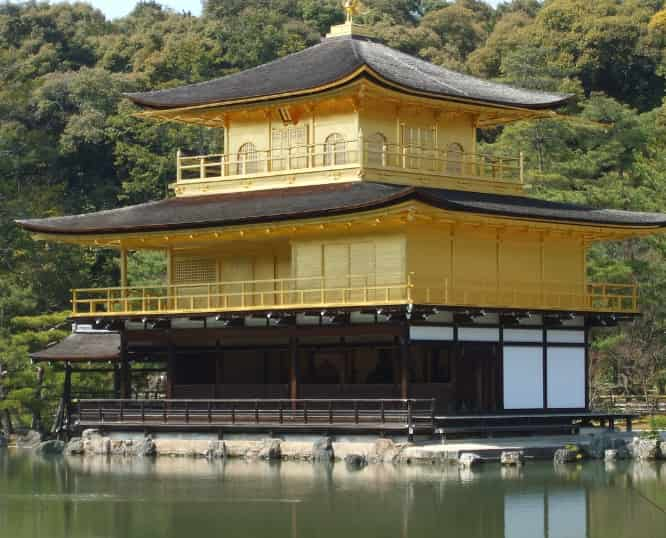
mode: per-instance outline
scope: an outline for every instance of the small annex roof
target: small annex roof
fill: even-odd
[[[448,211],[551,222],[614,227],[666,228],[666,214],[599,209],[581,205],[547,201],[526,197],[396,185],[368,182],[350,182],[346,183],[191,197],[178,197],[121,208],[80,215],[16,221],[26,230],[37,233],[56,235],[94,235],[220,227],[348,214],[386,207],[413,200]]]
[[[257,67],[210,81],[163,90],[126,94],[136,105],[151,109],[167,109],[220,104],[242,100],[254,100],[311,93],[347,83],[359,76],[366,76],[384,85],[394,85],[405,91],[438,98],[469,100],[498,105],[532,109],[549,109],[564,104],[571,96],[524,89],[492,82],[450,70],[401,52],[362,36],[350,35],[329,38],[312,47]]]
[[[98,362],[117,361],[120,357],[120,334],[115,332],[83,332],[79,333],[72,333],[63,340],[41,351],[30,354],[31,359],[36,362]]]

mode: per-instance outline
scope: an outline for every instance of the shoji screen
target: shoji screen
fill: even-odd
[[[504,346],[503,364],[503,393],[505,409],[534,409],[543,407],[543,348],[535,346]]]

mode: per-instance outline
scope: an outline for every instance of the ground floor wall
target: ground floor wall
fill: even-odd
[[[172,330],[158,334],[169,342],[161,352],[167,363],[166,384],[168,398],[234,399],[253,398],[347,399],[382,398],[434,398],[439,414],[582,410],[588,407],[587,327],[581,318],[556,326],[492,323],[485,324],[404,322],[350,326],[280,329],[239,328],[225,333],[218,329]],[[152,331],[127,331],[128,348],[131,352]]]

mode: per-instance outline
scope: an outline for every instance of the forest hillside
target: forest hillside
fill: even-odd
[[[137,120],[122,92],[164,88],[201,81],[251,67],[316,44],[329,27],[343,20],[340,0],[207,0],[201,18],[171,11],[153,2],[140,3],[129,16],[111,21],[87,4],[0,3],[0,407],[4,420],[20,424],[47,422],[60,390],[61,375],[45,365],[45,372],[31,365],[27,353],[62,338],[69,329],[66,320],[71,288],[114,285],[119,279],[115,253],[36,242],[14,224],[14,219],[88,212],[162,198],[175,174],[175,153],[178,147],[202,154],[219,148],[220,133],[199,128]],[[479,0],[364,0],[365,12],[361,17],[389,46],[460,71],[529,88],[574,93],[576,97],[564,112],[570,119],[518,123],[481,134],[483,152],[526,155],[526,177],[534,196],[623,209],[666,212],[666,105],[663,98],[666,69],[666,13],[663,0],[512,0],[493,8]],[[620,327],[601,330],[595,336],[593,358],[594,391],[642,392],[666,389],[666,236],[598,246],[591,252],[590,277],[611,282],[637,281],[641,285],[643,317]],[[160,262],[149,257],[133,260],[133,283],[154,278]]]

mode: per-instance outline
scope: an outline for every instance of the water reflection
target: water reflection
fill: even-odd
[[[181,537],[195,538],[210,533],[227,537],[274,538],[302,537],[343,538],[354,536],[416,538],[440,537],[499,538],[652,538],[664,535],[666,500],[666,468],[662,465],[639,465],[620,461],[611,468],[595,463],[562,468],[533,463],[523,468],[501,468],[494,464],[470,471],[452,466],[371,466],[351,472],[344,464],[321,465],[287,462],[272,465],[240,461],[214,462],[184,458],[149,460],[114,458],[73,459],[48,461],[0,452],[0,538]]]

